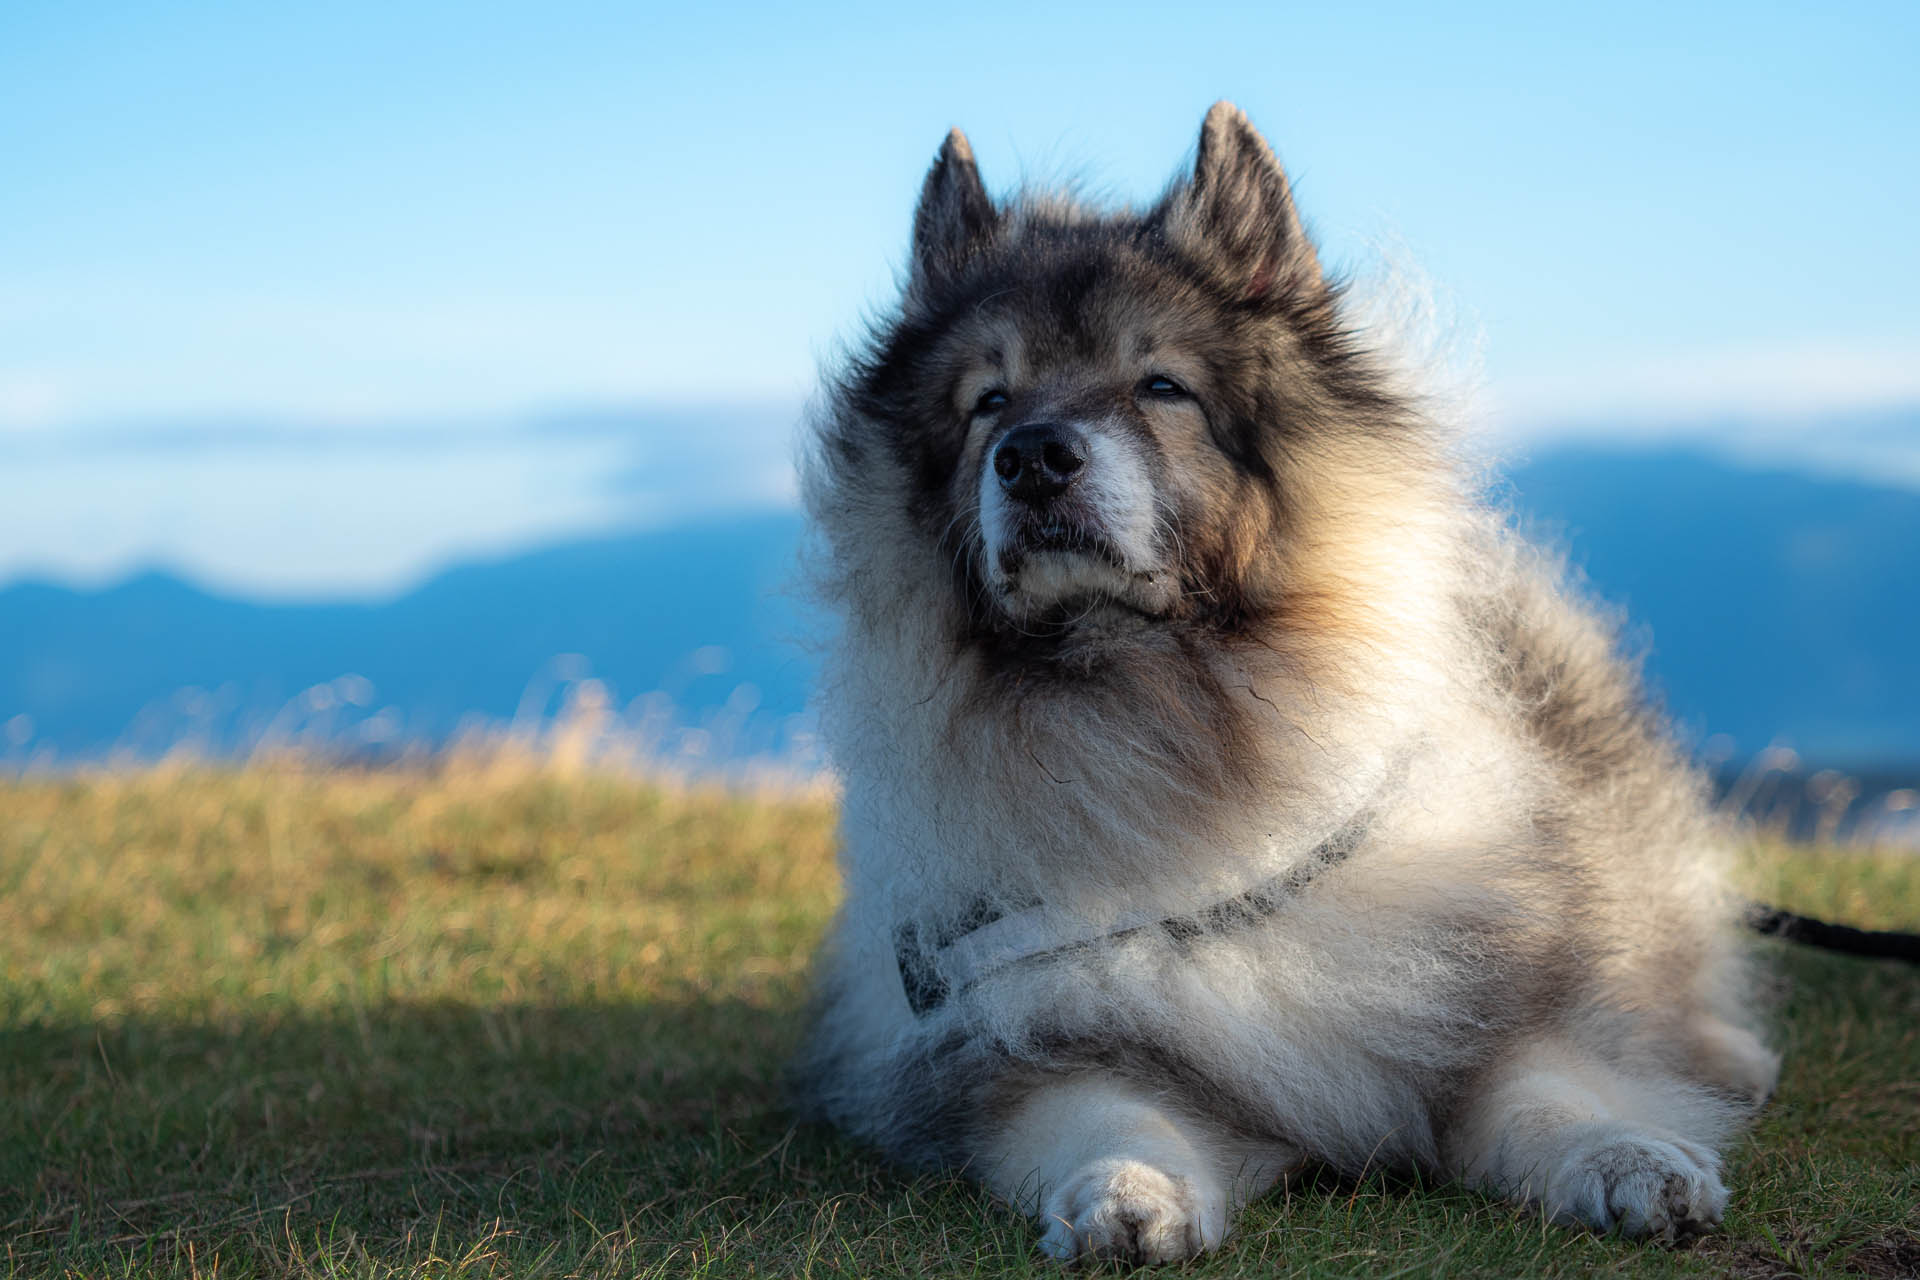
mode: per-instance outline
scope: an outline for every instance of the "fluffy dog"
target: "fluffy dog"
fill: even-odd
[[[803,472],[820,562],[841,624],[823,698],[824,724],[844,786],[844,905],[820,968],[818,1017],[798,1073],[812,1111],[908,1163],[958,1166],[1037,1219],[1047,1254],[1172,1261],[1219,1245],[1238,1207],[1309,1159],[1351,1174],[1384,1166],[1434,1171],[1589,1227],[1668,1237],[1710,1226],[1725,1206],[1718,1150],[1772,1089],[1778,1061],[1757,1036],[1715,829],[1701,791],[1599,619],[1481,502],[1390,355],[1369,342],[1301,227],[1282,168],[1243,114],[1222,102],[1205,117],[1194,170],[1148,209],[1109,211],[1042,194],[991,199],[961,133],[948,136],[922,190],[901,304],[827,380]]]

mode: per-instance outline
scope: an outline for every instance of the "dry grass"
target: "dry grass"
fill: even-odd
[[[1029,1230],[962,1183],[901,1177],[827,1135],[792,1130],[778,1103],[778,1067],[798,1027],[806,966],[834,900],[830,797],[734,793],[510,770],[325,774],[259,767],[240,772],[176,771],[0,785],[0,1275],[1040,1275]],[[1779,1102],[1732,1162],[1736,1204],[1723,1235],[1687,1251],[1658,1250],[1559,1231],[1468,1195],[1386,1181],[1305,1183],[1253,1210],[1236,1242],[1197,1273],[1496,1275],[1912,1273],[1920,1248],[1920,977],[1911,970],[1795,955],[1784,1023],[1792,1057]],[[1920,863],[1899,854],[1860,859],[1777,848],[1755,852],[1755,883],[1788,904],[1882,927],[1920,925]]]

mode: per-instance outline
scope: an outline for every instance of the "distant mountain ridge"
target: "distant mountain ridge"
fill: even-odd
[[[1698,735],[1727,734],[1743,756],[1778,738],[1808,758],[1848,769],[1920,765],[1920,492],[1780,471],[1750,470],[1688,452],[1630,453],[1588,449],[1554,453],[1512,474],[1513,502],[1536,536],[1566,546],[1598,596],[1626,612],[1629,642],[1646,645],[1648,674],[1682,728]]]
[[[665,692],[690,724],[726,706],[743,685],[753,686],[755,746],[777,750],[782,718],[803,711],[814,667],[800,646],[802,609],[788,587],[795,575],[800,518],[786,513],[579,541],[450,569],[387,604],[259,605],[217,597],[162,574],[144,574],[97,593],[26,582],[0,592],[0,726],[23,714],[31,721],[32,741],[67,757],[97,755],[116,746],[149,754],[204,726],[215,751],[248,746],[303,692],[350,674],[371,687],[368,711],[391,708],[383,740],[441,741],[471,717],[506,722],[551,684],[555,657],[578,654],[586,662],[566,676],[590,674],[608,686],[617,705],[644,693]]]
[[[216,597],[165,575],[145,574],[99,592],[24,582],[0,591],[0,761],[50,747],[63,759],[95,757],[115,747],[154,754],[187,735],[214,751],[247,746],[305,691],[350,673],[363,679],[342,694],[370,694],[358,720],[382,711],[382,740],[442,740],[471,715],[502,722],[547,697],[556,655],[578,655],[620,704],[660,690],[687,725],[730,716],[732,750],[777,751],[798,730],[817,664],[802,642],[812,628],[795,582],[801,520],[785,513],[594,538],[451,568],[392,602],[272,606]],[[1698,453],[1583,450],[1552,453],[1512,473],[1512,503],[1531,528],[1567,545],[1600,597],[1626,609],[1630,639],[1645,640],[1649,675],[1681,726],[1697,738],[1726,733],[1743,756],[1780,737],[1810,759],[1852,768],[1920,766],[1920,494],[1839,480],[1744,469]]]

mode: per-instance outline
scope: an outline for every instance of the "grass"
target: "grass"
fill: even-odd
[[[1031,1229],[955,1179],[902,1176],[828,1134],[792,1128],[778,1101],[779,1066],[798,1029],[806,966],[835,898],[830,799],[729,793],[512,771],[326,774],[255,767],[244,772],[170,771],[0,784],[0,1276],[1042,1275]],[[1920,971],[1809,954],[1780,952],[1792,984],[1782,1015],[1789,1064],[1778,1100],[1730,1160],[1734,1202],[1723,1233],[1682,1250],[1561,1231],[1466,1193],[1386,1179],[1306,1181],[1254,1207],[1225,1251],[1187,1270],[1202,1275],[1916,1275],[1920,1262]],[[1920,858],[1756,850],[1753,883],[1786,904],[1879,927],[1920,926]]]

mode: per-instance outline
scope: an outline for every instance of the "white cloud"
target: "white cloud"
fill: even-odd
[[[1833,343],[1687,353],[1653,361],[1609,365],[1495,381],[1485,393],[1487,430],[1481,440],[1490,453],[1512,463],[1567,444],[1621,448],[1684,447],[1705,450],[1753,466],[1809,471],[1920,491],[1920,341],[1841,344]]]
[[[1592,433],[1603,427],[1623,438],[1655,438],[1672,433],[1674,425],[1718,417],[1778,423],[1920,404],[1920,339],[1872,342],[1799,344],[1774,347],[1694,351],[1624,364],[1605,361],[1497,380],[1487,394],[1492,426],[1501,438],[1523,440]]]
[[[795,503],[791,453],[794,410],[778,405],[735,409],[603,409],[514,421],[399,421],[378,425],[257,420],[202,425],[157,423],[0,436],[0,583],[29,575],[95,586],[147,566],[165,567],[211,587],[257,599],[365,598],[398,592],[444,564],[623,527],[669,524],[711,512],[789,507]]]
[[[47,375],[27,371],[0,369],[0,431],[42,430],[52,427],[65,416],[69,399],[56,379]]]

